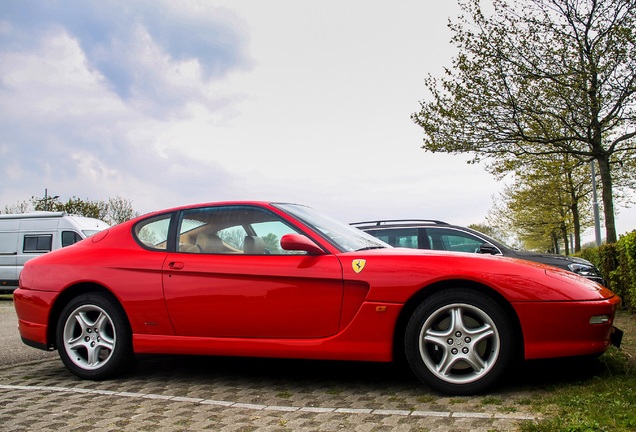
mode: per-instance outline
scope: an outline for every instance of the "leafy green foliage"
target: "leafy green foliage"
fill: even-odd
[[[632,310],[636,310],[636,230],[619,237],[618,242],[610,244],[604,244],[597,248],[590,248],[582,251],[581,256],[594,263],[608,281],[609,288],[622,298],[624,307]]]

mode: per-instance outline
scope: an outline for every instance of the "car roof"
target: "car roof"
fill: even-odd
[[[450,224],[439,220],[427,219],[391,219],[387,220],[378,220],[357,222],[351,223],[352,226],[361,227],[361,226],[374,227],[412,227],[436,225],[450,226]]]
[[[396,229],[403,228],[416,228],[439,227],[449,228],[467,232],[481,238],[502,250],[509,252],[516,253],[514,249],[499,241],[483,233],[464,226],[456,225],[433,219],[388,219],[386,220],[379,220],[351,223],[351,225],[363,230],[367,229],[380,228]]]

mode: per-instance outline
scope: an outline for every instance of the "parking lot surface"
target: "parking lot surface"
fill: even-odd
[[[123,377],[100,382],[80,380],[66,370],[55,353],[45,353],[22,345],[19,339],[12,301],[0,301],[0,332],[3,344],[0,377],[0,422],[4,431],[33,431],[98,429],[104,431],[181,431],[190,430],[245,431],[498,431],[518,430],[521,422],[538,420],[543,415],[533,411],[528,399],[541,393],[542,384],[548,385],[549,378],[539,372],[542,366],[523,371],[490,394],[470,397],[448,397],[432,392],[401,366],[394,364],[173,356],[145,356],[140,358],[135,369]],[[15,350],[26,354],[7,353]]]

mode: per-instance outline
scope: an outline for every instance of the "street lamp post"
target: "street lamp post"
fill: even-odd
[[[55,196],[51,197],[48,196],[48,190],[49,189],[45,188],[44,205],[44,211],[48,211],[49,204],[49,200],[54,200],[59,198],[59,196]]]

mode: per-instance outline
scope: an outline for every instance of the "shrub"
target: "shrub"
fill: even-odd
[[[636,308],[636,230],[621,236],[620,235],[618,242],[613,244],[606,244],[596,248],[589,248],[582,251],[580,255],[595,264],[599,269],[608,282],[608,287],[623,299],[623,306],[633,312]]]

